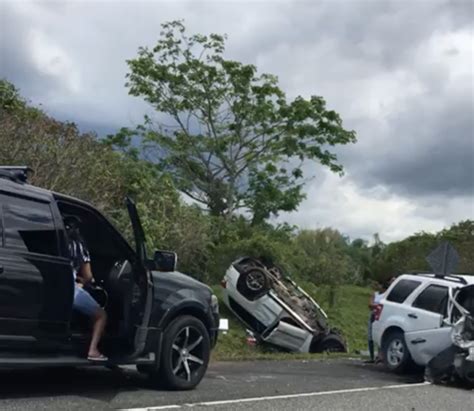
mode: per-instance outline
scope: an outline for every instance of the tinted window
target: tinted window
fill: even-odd
[[[414,280],[403,279],[405,280],[401,280],[396,284],[387,297],[386,300],[399,303],[403,303],[408,296],[422,283]]]
[[[56,234],[51,210],[48,204],[12,197],[2,197],[5,247],[19,249],[35,253],[51,255],[58,255],[58,246]]]
[[[413,304],[413,308],[414,307],[441,314],[445,314],[447,302],[448,292],[448,288],[443,286],[435,285],[431,285],[421,292],[421,293],[416,299]]]

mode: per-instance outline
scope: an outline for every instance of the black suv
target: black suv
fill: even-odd
[[[157,251],[152,260],[146,259],[145,238],[134,203],[130,199],[126,201],[137,248],[132,249],[125,239],[101,213],[87,202],[26,184],[28,169],[24,167],[0,167],[0,366],[79,366],[91,364],[85,357],[91,331],[88,319],[72,310],[74,283],[63,218],[67,216],[77,216],[81,222],[81,232],[89,248],[95,278],[108,297],[105,309],[108,315],[107,329],[100,345],[109,358],[107,366],[136,364],[139,372],[146,373],[155,381],[172,389],[192,389],[200,382],[207,368],[211,349],[216,344],[219,320],[217,299],[207,286],[175,270],[176,256],[173,252]]]

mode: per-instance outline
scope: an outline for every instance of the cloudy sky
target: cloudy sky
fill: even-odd
[[[353,237],[370,238],[373,233],[379,233],[383,241],[393,241],[418,231],[436,231],[460,220],[474,217],[474,99],[473,2],[469,0],[438,0],[240,1],[91,1],[40,1],[0,0],[0,75],[16,84],[22,94],[57,118],[76,122],[84,130],[96,130],[100,135],[139,122],[148,107],[138,99],[128,96],[125,87],[126,59],[134,57],[139,46],[156,44],[161,22],[183,18],[190,32],[228,34],[226,57],[254,64],[262,71],[278,75],[282,87],[289,97],[319,95],[326,97],[328,106],[341,114],[346,128],[357,130],[359,143],[337,150],[347,172],[342,178],[313,166],[315,177],[307,185],[307,198],[297,212],[280,216],[279,220],[309,228],[332,226]]]

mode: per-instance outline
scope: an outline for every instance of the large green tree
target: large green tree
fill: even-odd
[[[279,87],[277,78],[269,74],[258,74],[256,66],[224,58],[225,36],[214,34],[207,36],[199,34],[188,35],[181,20],[163,24],[158,42],[154,48],[140,48],[137,57],[128,61],[130,71],[126,77],[130,94],[144,98],[158,114],[145,117],[145,123],[136,130],[143,138],[146,156],[170,172],[180,190],[209,209],[212,215],[230,217],[236,209],[244,209],[250,213],[254,222],[258,223],[279,212],[295,210],[304,197],[302,189],[305,180],[302,165],[305,160],[316,161],[341,174],[344,169],[329,147],[355,142],[355,132],[343,129],[341,117],[335,111],[327,110],[324,98],[317,96],[306,98],[300,96],[290,101]]]

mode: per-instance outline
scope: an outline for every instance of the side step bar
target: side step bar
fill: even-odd
[[[22,356],[16,353],[9,356],[5,356],[6,353],[2,353],[0,360],[0,366],[11,367],[23,366],[24,367],[45,367],[68,366],[80,366],[99,365],[103,366],[116,365],[152,364],[155,362],[155,354],[151,353],[147,356],[132,359],[128,357],[109,358],[109,360],[105,362],[96,362],[90,361],[86,358],[69,355],[41,356],[31,357]]]

